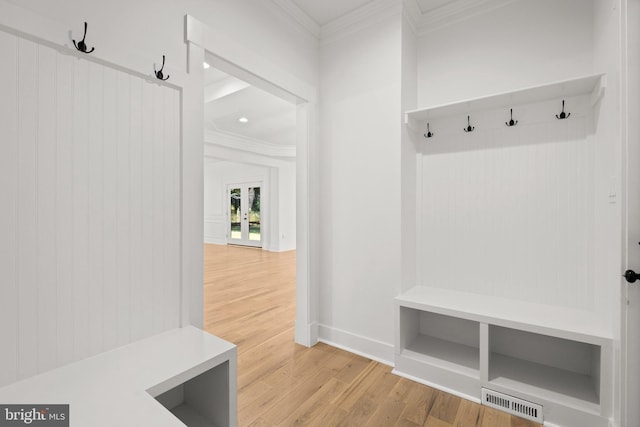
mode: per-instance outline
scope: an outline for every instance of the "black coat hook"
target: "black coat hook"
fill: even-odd
[[[466,131],[464,132],[470,132],[474,131],[475,127],[472,127],[470,124],[470,116],[468,116],[468,126],[462,130]]]
[[[562,103],[562,111],[559,116],[556,113],[556,118],[560,120],[565,119],[569,117],[571,113],[565,113],[564,109],[565,107],[565,100],[563,100]]]
[[[426,133],[423,135],[427,138],[430,138],[434,136],[434,133],[430,132],[429,125],[429,123],[427,123],[427,133]]]
[[[166,78],[164,78],[163,71],[165,64],[165,55],[163,55],[163,58],[162,67],[160,70],[156,71],[154,65],[154,72],[157,78],[164,81],[168,80],[170,76],[168,74]]]
[[[84,32],[83,39],[77,43],[76,42],[75,40],[72,40],[77,50],[87,54],[93,52],[95,49],[95,47],[92,47],[91,50],[87,50],[87,46],[85,42],[86,35],[87,31],[87,22],[84,22]]]
[[[511,114],[511,118],[509,122],[505,122],[505,124],[509,127],[515,126],[518,122],[516,119],[514,122],[513,117],[513,109],[510,109]]]

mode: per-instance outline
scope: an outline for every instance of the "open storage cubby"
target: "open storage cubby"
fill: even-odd
[[[600,404],[600,381],[601,347],[597,345],[496,326],[490,326],[489,332],[490,348],[488,383],[518,392],[522,391],[532,396],[544,399],[552,399],[572,405],[595,410]]]
[[[425,361],[443,368],[447,368],[479,378],[479,323],[468,320],[402,307],[400,314],[400,322],[404,325],[401,340],[401,351],[403,356]]]
[[[229,411],[229,362],[224,362],[181,384],[157,396],[156,400],[160,403],[188,427],[225,427],[230,426]]]
[[[613,347],[610,332],[602,328],[598,318],[589,312],[437,288],[416,286],[395,298],[397,330],[394,373],[479,403],[483,388],[542,406],[544,419],[559,426],[606,427],[612,410],[611,389]]]

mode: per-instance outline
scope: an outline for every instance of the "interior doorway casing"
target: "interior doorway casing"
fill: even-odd
[[[310,274],[310,210],[309,149],[314,138],[316,103],[317,105],[317,89],[301,81],[265,58],[194,18],[186,15],[186,35],[189,46],[190,66],[195,67],[199,66],[192,58],[204,58],[205,50],[216,59],[210,65],[268,92],[297,105],[296,122],[296,242],[296,305],[295,342],[309,347],[317,342],[317,323],[315,319],[315,303]]]

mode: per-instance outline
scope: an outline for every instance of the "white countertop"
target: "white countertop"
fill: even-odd
[[[12,384],[0,389],[0,404],[70,404],[70,426],[75,427],[125,426],[184,427],[184,425],[152,397],[166,391],[228,360],[236,359],[236,346],[196,328],[190,326],[169,331]]]

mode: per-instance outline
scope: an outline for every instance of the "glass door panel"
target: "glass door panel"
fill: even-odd
[[[261,187],[257,184],[233,184],[228,187],[229,212],[228,235],[228,242],[234,244],[260,247],[262,243],[261,227],[262,223],[261,218]]]
[[[260,202],[260,187],[249,187],[248,190],[249,222],[249,240],[254,241],[261,241],[261,225]]]
[[[241,188],[231,188],[230,191],[230,229],[229,238],[232,240],[238,240],[242,238],[241,233]]]

